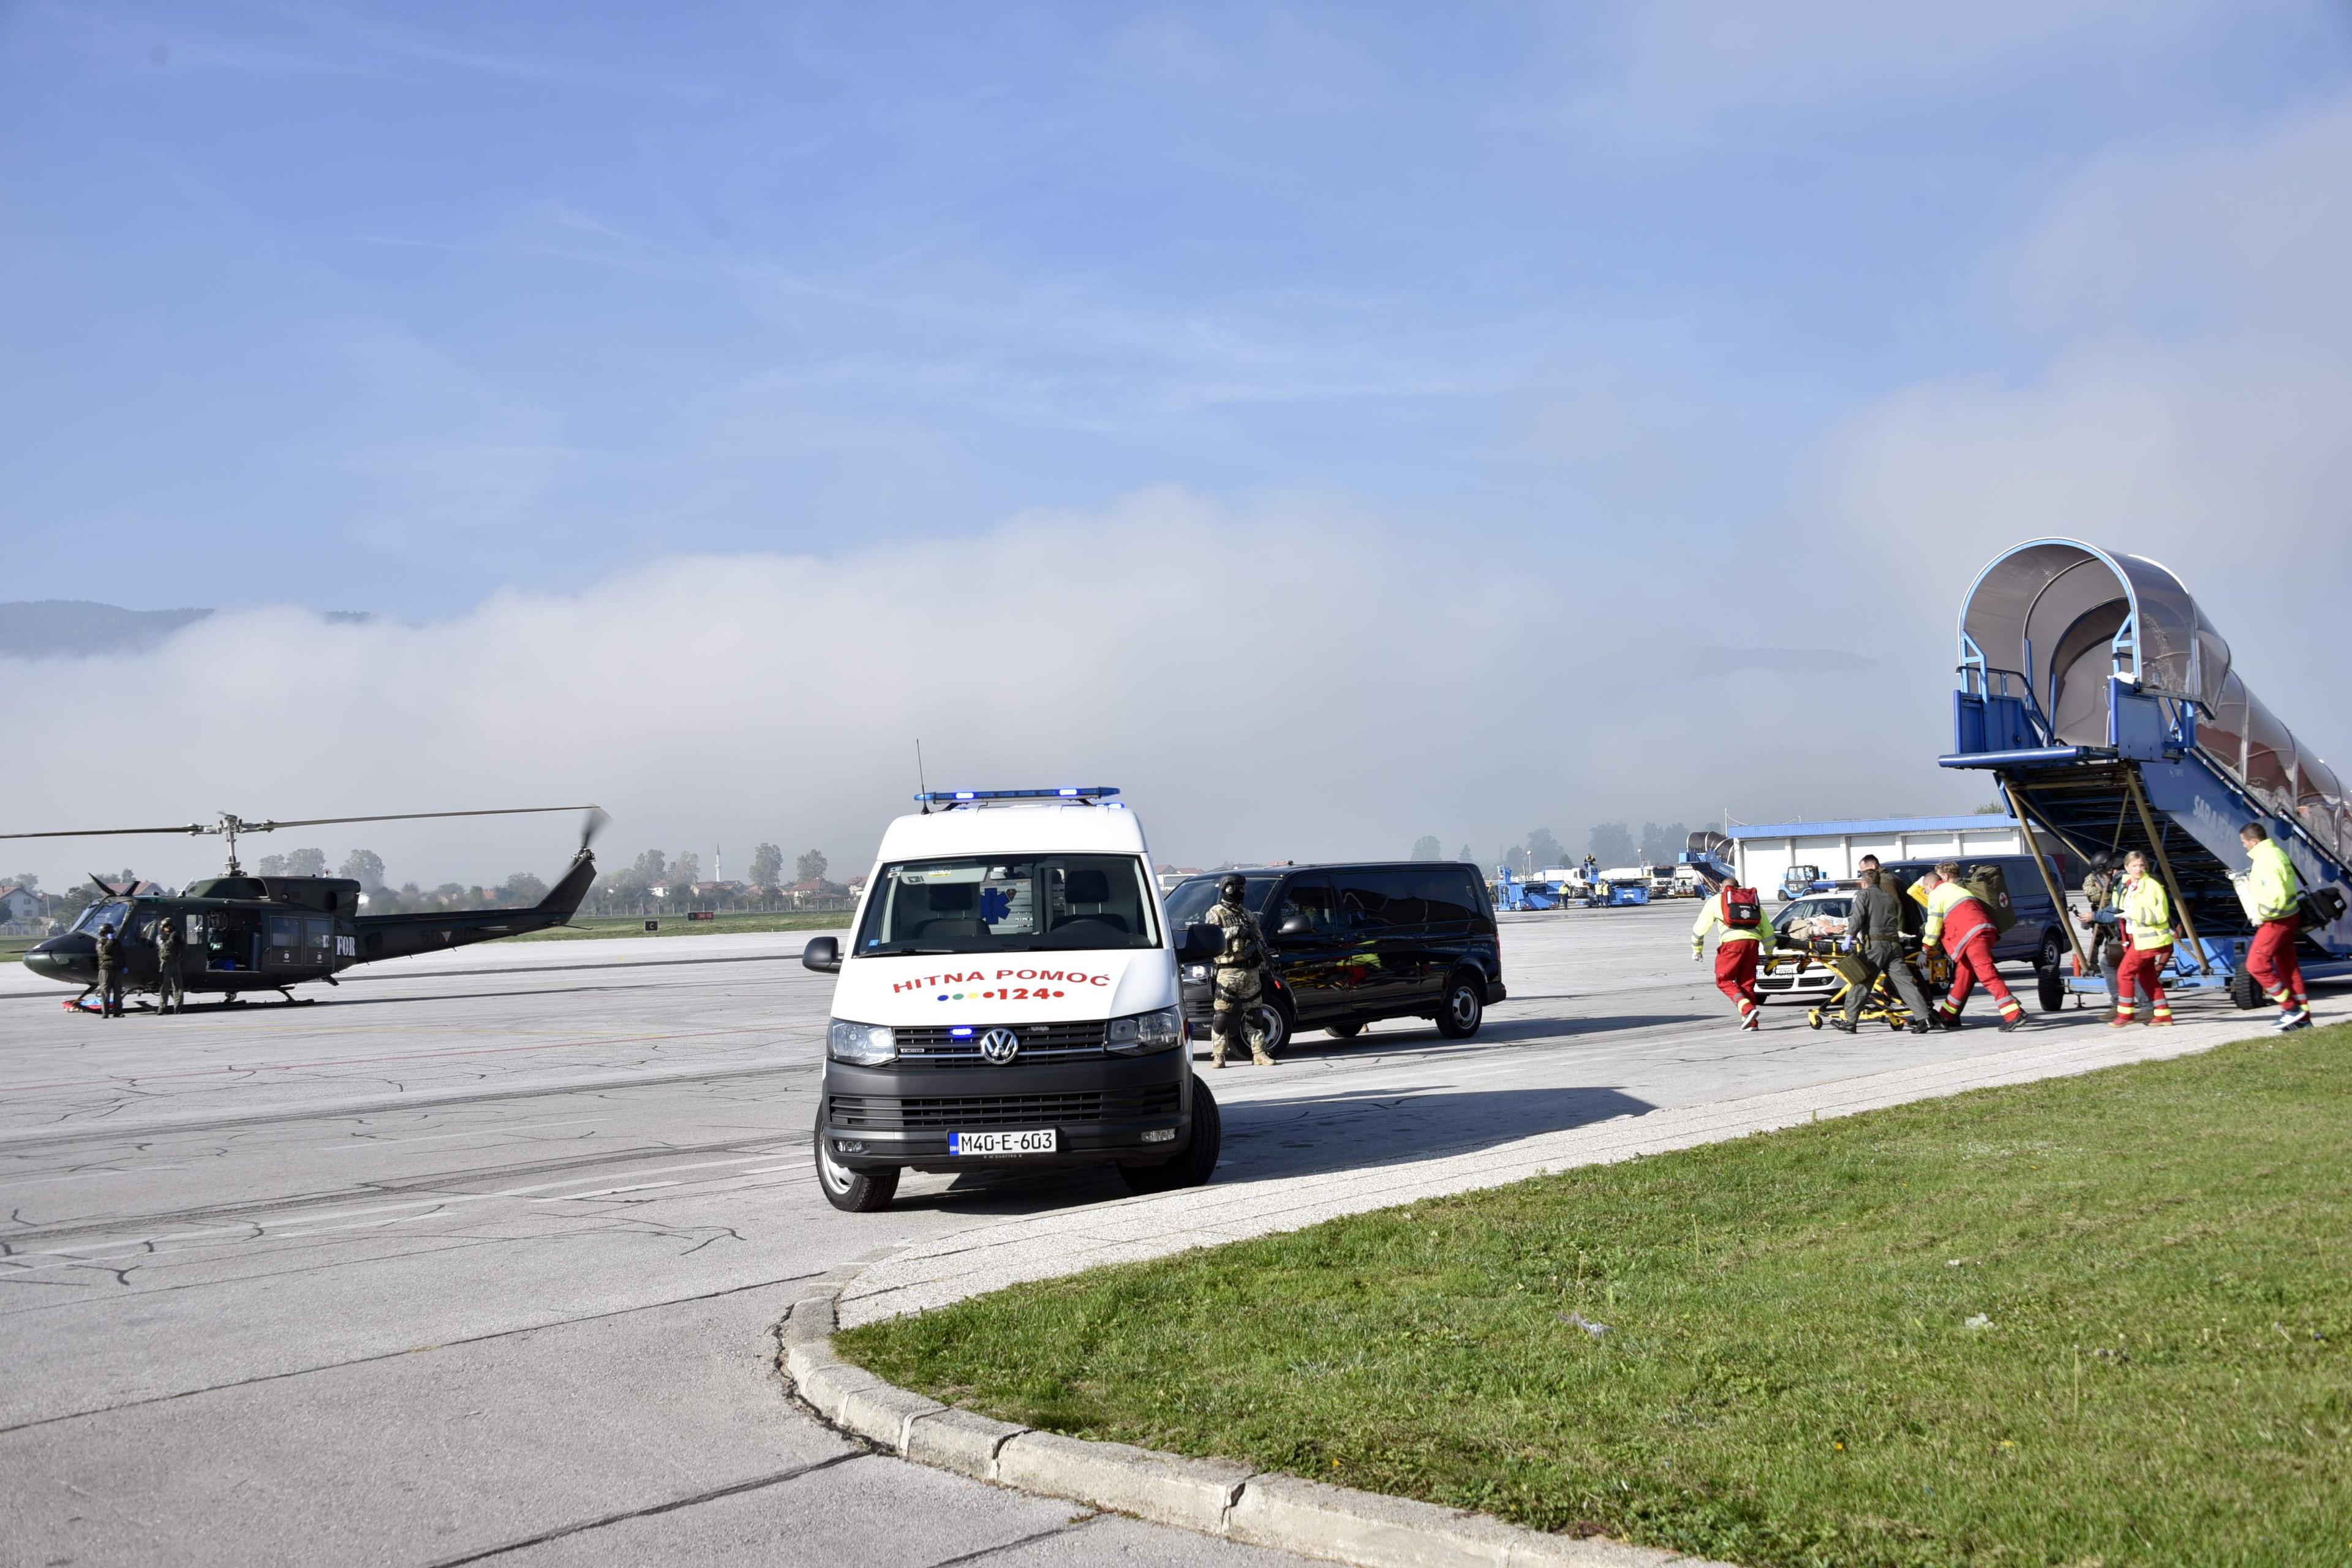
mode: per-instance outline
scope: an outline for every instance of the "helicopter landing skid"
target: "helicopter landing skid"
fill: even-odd
[[[281,1005],[314,1005],[318,998],[313,997],[297,997],[289,990],[280,987],[280,992],[282,999]]]

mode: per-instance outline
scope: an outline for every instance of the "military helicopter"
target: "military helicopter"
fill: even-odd
[[[99,982],[95,943],[100,928],[111,924],[121,943],[121,975],[125,992],[153,992],[160,984],[155,933],[161,921],[181,921],[180,977],[186,994],[220,993],[226,1004],[241,1003],[246,991],[278,991],[287,1003],[315,1001],[293,996],[292,986],[318,980],[333,986],[337,972],[359,963],[455,947],[564,924],[577,910],[596,876],[590,844],[608,817],[593,805],[254,822],[226,813],[214,822],[169,826],[0,835],[6,839],[158,834],[223,836],[229,850],[225,875],[192,881],[177,898],[133,894],[92,876],[105,896],[86,908],[71,928],[24,953],[24,966],[43,977],[84,987],[66,1006],[79,1010]],[[528,908],[361,915],[361,883],[343,878],[252,876],[241,869],[236,848],[240,836],[328,825],[569,812],[586,812],[578,849],[565,873],[537,905]]]

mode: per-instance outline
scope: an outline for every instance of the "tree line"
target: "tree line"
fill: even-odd
[[[848,888],[827,879],[829,858],[816,848],[802,852],[793,862],[793,879],[784,880],[785,853],[773,843],[760,843],[751,854],[746,880],[706,883],[699,853],[688,849],[671,856],[652,848],[600,877],[584,903],[585,912],[681,912],[687,910],[824,906],[849,898]],[[252,868],[263,878],[339,876],[360,883],[368,914],[530,906],[545,899],[549,884],[534,872],[520,870],[495,885],[469,885],[452,881],[427,888],[413,880],[393,887],[383,857],[369,848],[353,848],[331,874],[329,855],[322,847],[308,847],[261,856]],[[87,879],[59,893],[41,893],[38,876],[30,872],[0,880],[0,887],[21,887],[39,900],[41,917],[68,923],[103,894]],[[140,879],[127,868],[106,879],[114,887],[128,886]]]
[[[1686,848],[1688,831],[1685,823],[1643,822],[1638,836],[1626,821],[1612,821],[1597,824],[1588,831],[1585,851],[1602,868],[1639,864],[1671,864]],[[1549,827],[1538,827],[1498,852],[1494,864],[1506,864],[1521,874],[1574,864],[1576,858]],[[1433,835],[1423,835],[1414,842],[1410,858],[1420,861],[1443,859],[1442,841]],[[1477,862],[1471,847],[1465,843],[1456,858],[1465,861]]]

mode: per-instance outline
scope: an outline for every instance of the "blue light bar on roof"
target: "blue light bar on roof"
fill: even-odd
[[[914,797],[919,803],[944,805],[995,800],[1030,799],[1101,799],[1117,795],[1120,791],[1111,786],[1063,786],[1065,787],[1007,790],[926,792]]]

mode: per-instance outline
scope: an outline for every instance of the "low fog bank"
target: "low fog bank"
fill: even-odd
[[[1423,833],[1487,858],[1540,825],[1578,847],[1591,823],[1967,808],[1976,797],[1932,766],[1945,721],[1940,670],[1891,668],[1862,650],[1733,647],[1689,612],[1560,616],[1542,625],[1496,613],[1524,592],[1478,571],[1446,540],[1394,533],[1328,507],[1227,508],[1160,490],[1097,514],[1024,517],[968,539],[873,548],[828,558],[760,554],[668,558],[572,595],[500,595],[450,624],[337,623],[293,610],[216,614],[143,655],[0,664],[0,721],[16,742],[5,831],[189,821],[226,809],[257,818],[598,801],[614,815],[601,858],[615,865],[645,847],[721,849],[738,877],[757,840],[825,851],[839,875],[866,865],[882,825],[909,805],[919,735],[933,788],[1116,784],[1145,818],[1160,858],[1181,863],[1404,854]],[[381,852],[396,880],[484,882],[562,865],[577,824],[551,818],[313,829],[248,841],[247,858],[316,842],[337,862],[353,846]],[[88,866],[124,866],[173,882],[218,868],[216,838],[22,843],[9,860],[60,888]],[[1887,717],[1863,741],[1824,706],[1866,702]]]

